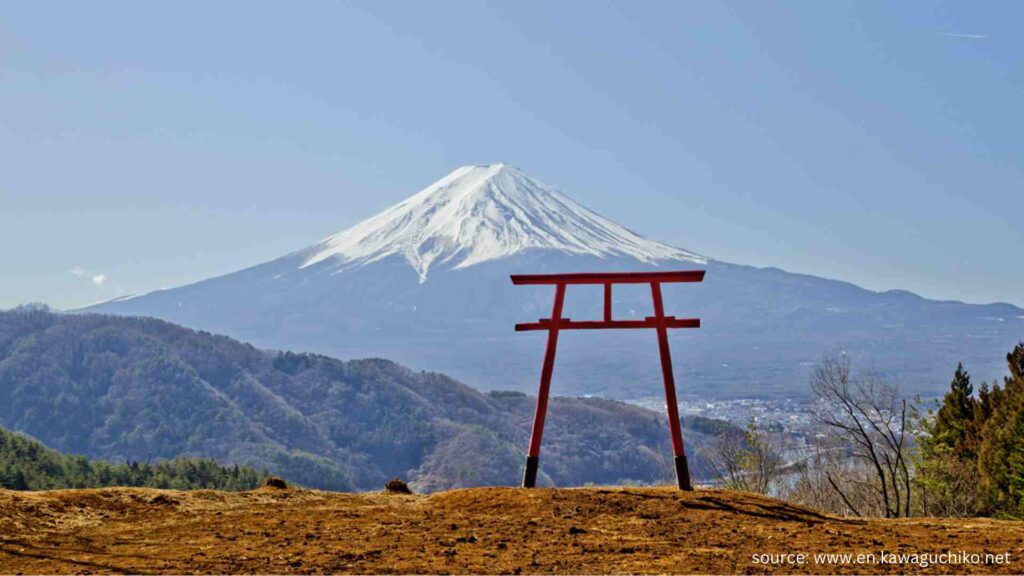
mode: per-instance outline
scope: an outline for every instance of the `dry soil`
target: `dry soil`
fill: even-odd
[[[667,488],[510,489],[490,488],[459,490],[424,496],[380,493],[351,494],[265,487],[245,494],[210,491],[181,492],[144,489],[69,490],[31,493],[0,490],[0,573],[766,573],[905,573],[1024,572],[1024,523],[983,519],[955,520],[868,520],[833,517],[760,496],[719,490],[702,490],[686,493]],[[884,563],[883,551],[895,554],[952,553],[991,554],[977,563],[932,564],[922,560]],[[814,559],[816,553],[852,554],[851,561]],[[855,563],[856,554],[875,554],[875,560]],[[796,556],[779,558],[780,554],[808,554],[802,564]],[[758,563],[754,555],[775,555]]]

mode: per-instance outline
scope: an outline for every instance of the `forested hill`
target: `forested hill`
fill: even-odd
[[[118,462],[169,459],[182,456],[215,458],[218,462],[265,468],[298,484],[331,489],[379,489],[388,478],[401,475],[422,491],[477,485],[509,485],[518,483],[535,399],[519,393],[484,394],[441,374],[417,372],[381,359],[342,361],[318,355],[268,352],[226,337],[194,331],[156,319],[57,314],[37,308],[0,312],[0,426],[27,433],[57,450]],[[565,486],[592,483],[655,482],[672,478],[665,416],[637,407],[609,400],[553,398],[549,411],[539,481]],[[719,423],[692,419],[683,431],[692,446],[701,444]],[[695,477],[707,472],[697,454],[690,458]]]
[[[0,488],[16,490],[42,490],[72,488],[92,488],[113,486],[163,488],[184,490],[192,489],[249,490],[259,486],[266,476],[249,467],[223,467],[213,460],[180,458],[152,463],[127,462],[118,464],[89,460],[84,457],[61,454],[32,439],[0,428]]]

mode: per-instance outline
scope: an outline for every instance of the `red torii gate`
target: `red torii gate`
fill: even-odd
[[[515,331],[548,330],[548,335],[539,388],[538,396],[522,487],[534,488],[539,464],[539,455],[559,332],[565,330],[655,328],[657,333],[678,488],[685,490],[692,490],[680,424],[667,330],[671,328],[700,328],[700,319],[680,319],[665,315],[661,289],[661,283],[702,282],[705,271],[673,271],[667,272],[587,273],[528,275],[511,275],[513,285],[552,285],[556,286],[551,317],[537,322],[516,324]],[[612,284],[650,284],[655,315],[641,320],[612,320]],[[604,285],[604,314],[602,320],[575,321],[561,317],[566,287],[571,284]]]

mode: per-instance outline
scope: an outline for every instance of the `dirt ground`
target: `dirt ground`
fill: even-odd
[[[1024,573],[1024,523],[989,520],[867,520],[836,518],[755,495],[713,489],[684,493],[668,488],[511,489],[491,488],[460,490],[430,495],[350,494],[266,487],[247,493],[157,491],[146,489],[73,490],[29,493],[0,490],[0,573],[762,573],[766,572],[861,573]],[[990,555],[943,564],[883,558],[882,554],[973,553]],[[814,553],[853,553],[851,561],[814,559]],[[874,554],[874,560],[854,561],[857,553]],[[801,564],[796,554],[809,555]]]

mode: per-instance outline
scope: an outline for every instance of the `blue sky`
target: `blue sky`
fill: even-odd
[[[1023,3],[911,2],[473,2],[265,3],[3,3],[0,14],[0,308],[38,300],[61,308],[186,283],[268,260],[332,234],[402,199],[462,164],[510,162],[597,211],[646,235],[719,259],[845,279],[872,289],[906,288],[932,298],[1024,303],[1024,173],[1024,67]]]

